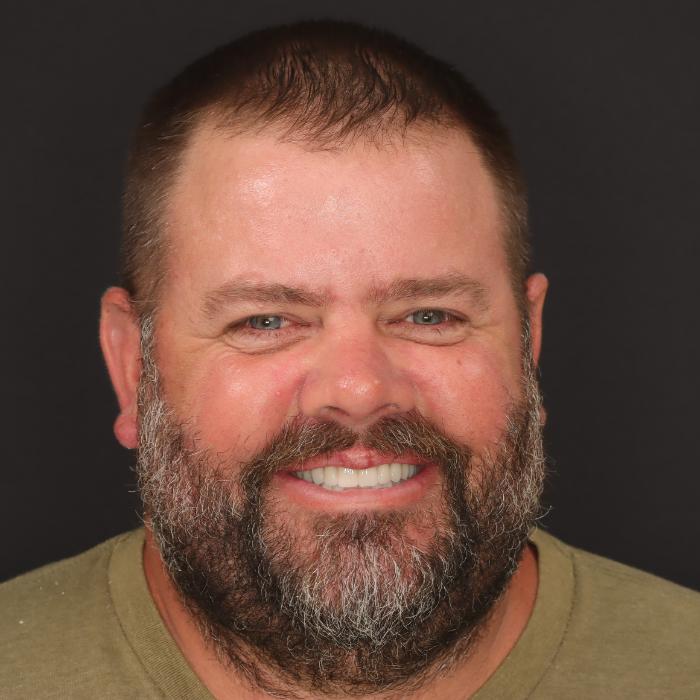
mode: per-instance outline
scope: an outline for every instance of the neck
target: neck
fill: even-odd
[[[431,700],[438,697],[444,700],[455,700],[469,697],[488,680],[511,650],[524,629],[534,606],[538,582],[537,559],[532,547],[528,545],[525,549],[517,570],[511,579],[506,590],[485,622],[477,640],[465,657],[450,665],[446,672],[433,674],[428,681],[413,693],[401,692],[401,697],[407,700]],[[207,643],[191,615],[184,605],[163,563],[151,531],[147,526],[144,553],[144,571],[151,595],[167,629],[179,647],[185,659],[216,700],[262,700],[272,697],[266,693],[251,687],[244,677],[220,660],[213,649]],[[392,694],[383,693],[373,696],[377,700],[388,699]],[[293,697],[312,698],[307,694],[295,691]]]

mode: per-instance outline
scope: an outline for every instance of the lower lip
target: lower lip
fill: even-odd
[[[281,493],[290,500],[306,508],[330,512],[340,512],[350,510],[394,509],[408,506],[424,498],[427,491],[438,481],[438,469],[434,464],[419,465],[420,471],[410,479],[385,488],[353,488],[340,491],[330,490],[299,478],[288,472],[281,472],[275,475],[275,481]]]

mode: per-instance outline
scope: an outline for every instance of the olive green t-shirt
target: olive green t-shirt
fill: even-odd
[[[650,575],[576,549],[539,530],[531,538],[538,551],[539,585],[533,614],[515,647],[487,683],[472,697],[476,700],[592,700],[700,699],[700,595]],[[212,696],[196,677],[167,631],[150,596],[142,569],[143,529],[110,540],[74,558],[55,563],[0,585],[0,699],[5,700],[62,698],[93,700],[170,698],[186,700],[212,700]]]

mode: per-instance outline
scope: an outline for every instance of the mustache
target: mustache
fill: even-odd
[[[358,446],[398,456],[409,452],[427,462],[435,463],[452,475],[463,475],[465,466],[470,464],[473,452],[470,448],[449,438],[440,428],[414,410],[400,415],[382,417],[363,432],[359,432],[333,421],[323,421],[299,416],[291,419],[270,439],[265,447],[242,467],[242,483],[247,494],[257,493],[272,477],[276,472],[302,463],[313,458]]]

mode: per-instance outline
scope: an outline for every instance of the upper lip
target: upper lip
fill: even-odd
[[[286,471],[310,470],[315,468],[329,466],[338,466],[353,469],[365,469],[395,462],[419,465],[425,464],[425,460],[418,457],[410,452],[398,454],[390,453],[382,453],[366,448],[359,447],[325,454],[291,466]]]

